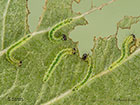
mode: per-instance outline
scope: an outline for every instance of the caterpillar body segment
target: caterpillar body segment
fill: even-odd
[[[122,63],[129,55],[130,57],[131,51],[130,52],[131,47],[132,47],[136,45],[136,40],[135,35],[132,34],[128,36],[124,41],[122,45],[121,51],[121,55],[120,58],[113,63],[109,66],[109,70],[111,70],[115,68],[121,64],[119,63]]]
[[[87,55],[88,54],[83,54],[83,55],[82,59],[88,62],[88,70],[86,75],[82,81],[75,86],[74,87],[72,90],[72,91],[76,91],[80,89],[88,80],[90,77],[92,73],[93,69],[92,59],[91,56]]]
[[[52,76],[51,75],[54,71],[57,65],[61,62],[62,58],[66,55],[71,55],[76,54],[76,49],[74,48],[68,48],[61,50],[56,56],[52,62],[44,76],[43,80],[44,82],[50,80],[48,79]]]
[[[12,55],[13,51],[14,51],[18,48],[25,43],[27,42],[25,41],[28,41],[32,36],[33,35],[30,34],[26,35],[26,36],[22,38],[18,41],[10,46],[6,53],[6,57],[8,61],[12,64],[16,65],[17,66],[21,66],[22,62],[23,61],[15,59]]]
[[[70,19],[66,19],[53,26],[49,32],[49,35],[48,36],[50,41],[54,42],[62,39],[62,37],[63,37],[65,36],[60,37],[56,37],[55,34],[56,31],[65,26],[71,23],[73,20],[72,18],[68,18]]]

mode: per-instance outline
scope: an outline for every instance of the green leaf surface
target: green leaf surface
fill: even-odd
[[[131,25],[135,24],[140,21],[140,16],[136,17],[130,16],[124,16],[124,18],[118,22],[117,27],[123,29],[130,29],[131,27]]]
[[[65,19],[74,17],[79,15],[78,13],[74,13],[71,8],[72,8],[72,4],[73,0],[66,0],[63,2],[60,0],[48,0],[46,3],[45,7],[44,5],[44,11],[41,17],[40,18],[39,24],[38,25],[37,30],[43,30],[49,27],[51,27],[59,22],[64,20]],[[67,35],[74,27],[78,25],[82,25],[87,24],[87,23],[84,18],[83,18],[76,20],[76,21],[69,25],[66,25],[68,26],[62,28],[56,32],[56,36],[58,34],[62,34],[62,33]]]
[[[140,95],[139,96],[140,90],[140,71],[139,73],[140,68],[139,64],[140,58],[140,53],[136,53],[138,54],[135,54],[131,57],[124,63],[117,68],[111,72],[105,73],[97,78],[92,80],[85,86],[79,91],[70,95],[65,98],[63,98],[60,100],[52,104],[53,105],[75,105],[86,105],[84,104],[91,105],[131,105],[139,105]]]
[[[26,6],[26,0],[1,0],[0,3],[0,50],[1,50],[9,46],[25,35],[26,35],[28,31],[29,32],[28,26],[26,22],[27,20],[27,16],[28,14]]]
[[[79,51],[77,46],[78,44],[77,42],[73,42],[69,37],[67,41],[62,40],[52,43],[48,38],[48,34],[49,28],[61,21],[67,18],[78,16],[79,14],[73,12],[71,8],[73,0],[65,0],[61,2],[63,0],[46,0],[44,9],[39,21],[36,32],[30,33],[34,36],[23,45],[18,48],[12,53],[14,58],[22,61],[23,63],[21,67],[18,67],[12,64],[6,59],[6,55],[7,47],[29,32],[27,28],[27,9],[25,0],[20,1],[8,0],[4,0],[0,1],[0,5],[4,6],[0,8],[4,9],[0,13],[3,17],[3,11],[7,8],[7,12],[7,16],[5,24],[7,24],[5,28],[5,35],[14,35],[13,39],[8,36],[4,38],[9,42],[5,42],[6,44],[5,49],[0,52],[0,105],[39,105],[43,104],[47,105],[51,104],[52,105],[114,105],[112,104],[119,105],[129,104],[132,105],[138,105],[140,98],[140,76],[140,64],[139,66],[140,58],[140,50],[139,48],[132,54],[121,64],[116,68],[111,71],[108,70],[108,67],[121,56],[121,53],[117,46],[117,40],[116,35],[112,35],[106,38],[94,38],[94,45],[92,51],[93,65],[93,69],[92,74],[86,84],[82,86],[80,90],[73,92],[72,88],[81,81],[82,81],[88,71],[88,63],[79,57]],[[67,55],[64,57],[56,68],[48,82],[43,82],[43,78],[45,73],[54,59],[58,52],[66,48],[76,48],[77,52],[76,55]],[[56,36],[60,36],[63,34],[69,35],[74,28],[79,25],[84,25],[88,23],[83,17],[62,28],[56,32]],[[0,29],[2,30],[3,25],[3,18],[0,18]],[[12,13],[17,19],[8,16]],[[17,24],[16,29],[13,25]],[[8,18],[13,18],[8,20],[7,19]],[[0,41],[2,44],[2,39]],[[7,7],[7,3],[9,7]],[[131,25],[134,23],[130,23]],[[119,101],[124,100],[126,101]]]
[[[122,105],[126,104],[126,103],[130,105],[138,105],[140,99],[139,95],[140,91],[140,82],[139,84],[140,79],[139,74],[140,76],[140,71],[139,73],[140,68],[139,64],[140,58],[140,49],[139,49],[128,58],[126,59],[124,63],[120,65],[111,72],[107,69],[110,64],[117,59],[120,55],[120,50],[117,48],[116,43],[116,37],[112,36],[104,39],[100,38],[96,40],[93,52],[94,62],[94,69],[93,71],[94,75],[88,80],[87,84],[83,86],[81,90],[80,90],[75,93],[69,90],[64,92],[60,96],[53,99],[42,105],[50,105],[48,104],[55,105],[82,105],[86,105],[84,104],[91,105],[111,105],[115,104]],[[112,49],[112,51],[109,50]]]
[[[115,36],[113,35],[114,36],[110,36],[107,38],[100,38],[102,37],[96,38],[94,40],[94,48],[92,49],[92,53],[94,60],[93,58],[94,66],[94,73],[97,74],[107,69],[108,69],[109,65],[110,65],[116,60],[120,57],[121,53],[120,55],[120,51],[117,46],[117,41]]]

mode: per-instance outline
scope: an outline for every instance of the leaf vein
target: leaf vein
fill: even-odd
[[[4,93],[0,95],[0,99],[4,97],[8,94],[13,90],[14,90],[17,85],[17,81],[19,72],[19,70],[17,70],[15,80],[11,88],[10,88]]]
[[[11,0],[8,0],[5,10],[4,9],[3,20],[2,24],[3,26],[2,31],[1,42],[2,48],[1,49],[5,48],[4,47],[4,39],[5,33],[5,29],[6,25],[5,27],[6,19],[6,18],[8,10],[10,3]]]

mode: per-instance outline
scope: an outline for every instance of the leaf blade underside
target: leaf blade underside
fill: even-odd
[[[70,91],[73,87],[83,79],[87,72],[88,64],[79,57],[79,53],[77,43],[72,41],[70,38],[66,41],[60,41],[53,43],[48,40],[48,32],[45,33],[41,33],[32,37],[32,39],[28,41],[23,45],[15,51],[13,53],[13,57],[23,61],[22,67],[16,67],[10,63],[6,59],[6,54],[0,56],[0,104],[5,105],[38,105],[49,102],[53,99],[59,97],[65,93],[70,92],[55,102],[53,100],[51,104],[58,105],[86,105],[84,104],[93,105],[100,104],[104,105],[113,104],[119,103],[123,105],[124,103],[120,103],[119,98],[126,99],[131,98],[135,100],[132,104],[137,104],[138,95],[140,89],[140,85],[138,81],[140,80],[139,73],[140,75],[139,68],[140,54],[140,50],[138,49],[123,63],[111,72],[106,72],[110,64],[116,60],[120,57],[120,51],[117,46],[117,40],[115,35],[105,38],[94,38],[94,46],[92,50],[93,61],[94,65],[93,73],[89,80],[87,84],[83,86],[80,90],[74,93]],[[67,18],[77,16],[78,14],[73,12],[71,8],[73,0],[64,0],[62,3],[61,0],[53,1],[55,0],[49,0],[46,4],[46,10],[42,16],[42,19],[38,26],[37,31],[41,31],[46,29]],[[26,22],[23,23],[23,19],[26,19],[26,4],[24,0],[22,4],[21,1],[17,1],[16,7],[22,7],[19,9],[24,9],[18,14],[25,12],[21,17],[16,14],[17,18],[21,18],[16,22],[17,25],[19,21],[22,23],[16,26],[19,28],[16,28],[12,25],[9,27],[14,30],[7,35],[18,35],[12,39],[8,39],[7,47],[14,42],[18,41],[18,38],[24,36],[28,32],[25,28]],[[64,57],[53,73],[49,81],[44,83],[43,78],[46,71],[58,52],[66,48],[77,48],[77,55],[69,55]],[[83,25],[88,24],[84,18],[81,18],[66,27],[64,27],[56,32],[56,35],[60,35],[65,34],[69,37],[69,34],[75,27],[79,25]],[[12,98],[22,98],[24,101],[8,101],[8,97]],[[15,23],[16,20],[10,20]],[[94,76],[98,76],[98,77],[94,79]],[[15,2],[11,0],[12,4]],[[17,11],[16,8],[13,12]]]

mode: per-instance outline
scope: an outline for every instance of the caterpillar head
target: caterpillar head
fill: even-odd
[[[128,38],[126,44],[128,44],[128,46],[130,54],[135,51],[136,47],[136,41],[137,43],[136,38],[134,34],[131,34]]]
[[[92,58],[88,55],[90,54],[84,53],[82,57],[83,60],[87,62],[89,62],[91,59]]]
[[[64,33],[62,36],[62,40],[66,41],[67,39],[67,37]]]
[[[127,43],[130,48],[136,44],[136,38],[134,34],[131,34],[126,40],[126,45]]]
[[[19,65],[19,68],[22,64],[22,61],[19,61],[18,67]]]
[[[72,50],[72,54],[74,54],[75,55],[77,51],[76,48],[73,48]]]
[[[83,60],[86,60],[88,56],[88,54],[84,53],[82,57]]]

